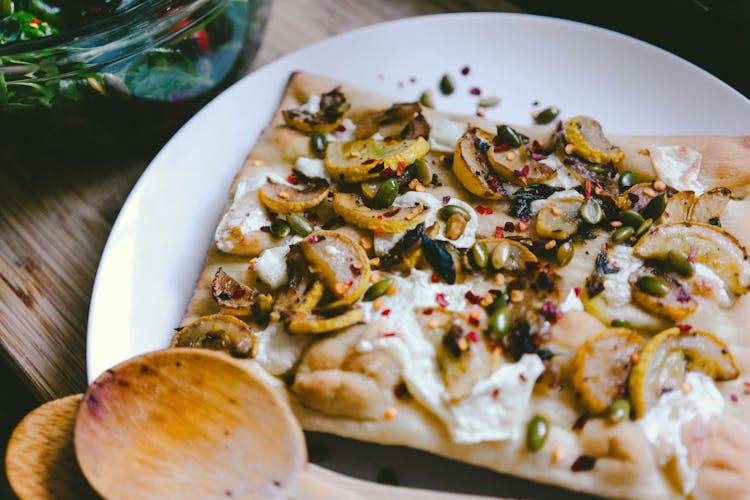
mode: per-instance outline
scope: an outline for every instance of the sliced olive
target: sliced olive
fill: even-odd
[[[477,241],[472,247],[470,251],[470,257],[473,265],[477,268],[482,269],[486,267],[488,263],[488,251],[486,243]]]
[[[438,216],[441,220],[446,221],[454,214],[459,214],[467,221],[471,220],[471,215],[464,207],[457,205],[445,205],[438,210]]]
[[[682,276],[689,277],[693,276],[695,272],[695,266],[683,252],[679,250],[673,249],[667,253],[667,262],[674,271]]]
[[[560,114],[560,110],[555,106],[550,106],[532,115],[536,123],[541,124],[547,124],[553,121]]]
[[[287,217],[287,223],[295,233],[301,236],[306,236],[312,233],[314,227],[308,219],[302,215],[298,214],[292,214]]]
[[[571,240],[567,240],[557,246],[556,255],[556,259],[559,266],[562,267],[566,266],[573,259],[574,253],[573,243]]]
[[[621,421],[629,417],[631,408],[629,402],[624,399],[618,399],[611,405],[608,411],[608,417],[612,422],[616,423]]]
[[[527,448],[531,451],[537,451],[542,448],[546,441],[549,431],[549,423],[547,419],[540,415],[536,415],[528,422],[527,433]]]
[[[440,91],[445,95],[449,95],[453,93],[455,89],[455,85],[451,76],[447,74],[444,74],[441,79],[439,85]]]
[[[505,306],[501,306],[489,317],[488,324],[487,335],[492,341],[499,342],[506,335],[510,328],[511,318],[511,313],[509,308]]]
[[[656,220],[662,215],[666,208],[667,204],[667,198],[665,193],[664,193],[657,196],[650,200],[642,212],[644,219],[649,218]]]
[[[625,226],[629,226],[634,228],[638,228],[644,222],[644,218],[639,213],[634,210],[623,210],[619,215],[619,219],[623,224]]]
[[[399,189],[398,181],[394,178],[390,178],[381,184],[376,193],[373,202],[374,207],[378,209],[384,209],[390,207],[393,203],[398,195]]]
[[[326,137],[322,132],[318,131],[314,131],[311,135],[310,141],[310,145],[313,152],[317,157],[322,158],[325,154],[325,150],[328,143]]]
[[[636,287],[640,290],[654,297],[665,297],[669,291],[669,286],[663,279],[652,276],[646,276],[640,276],[636,282]]]
[[[420,183],[426,186],[430,184],[432,180],[432,173],[430,168],[428,164],[424,159],[420,158],[415,161],[412,167],[413,169],[414,177],[418,179]]]
[[[521,138],[517,131],[516,131],[511,127],[507,125],[499,125],[497,128],[497,141],[501,144],[506,145],[512,148],[520,147],[523,143]]]
[[[594,200],[590,198],[584,201],[581,205],[579,211],[580,216],[583,220],[589,224],[594,225],[599,223],[602,219],[604,215],[603,211],[600,205]]]
[[[612,237],[613,242],[617,244],[621,243],[625,241],[629,238],[635,233],[635,229],[630,226],[622,226],[613,232]]]
[[[627,170],[622,172],[618,181],[618,184],[621,191],[624,191],[633,186],[636,182],[636,177],[635,173],[631,170]]]
[[[378,298],[387,293],[389,289],[393,286],[393,281],[391,277],[386,277],[375,283],[368,288],[365,292],[363,298],[364,301],[372,301]]]
[[[289,224],[282,219],[278,218],[272,221],[270,228],[271,232],[274,236],[278,238],[282,238],[287,236],[291,233],[291,228]]]

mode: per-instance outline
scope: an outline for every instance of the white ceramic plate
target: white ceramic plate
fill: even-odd
[[[117,219],[101,260],[93,292],[88,327],[88,379],[92,380],[109,367],[132,356],[167,346],[189,300],[233,176],[274,110],[290,72],[301,69],[341,79],[402,100],[415,100],[425,88],[433,88],[446,71],[455,76],[457,90],[450,98],[434,93],[437,109],[473,114],[478,98],[468,91],[474,85],[484,94],[502,97],[501,105],[488,111],[489,118],[522,124],[531,123],[532,101],[559,106],[565,116],[588,114],[598,118],[608,132],[647,134],[747,134],[750,121],[750,102],[721,81],[672,54],[620,34],[578,23],[528,15],[475,13],[430,16],[385,23],[337,36],[292,53],[252,73],[219,96],[187,123],[158,154],[134,188]],[[324,463],[370,479],[379,466],[393,466],[406,483],[454,488],[472,485],[487,493],[524,494],[523,485],[497,490],[497,476],[442,462],[414,452],[386,452],[329,438],[335,450]],[[459,70],[467,65],[471,71],[464,77]],[[437,473],[436,466],[448,473]]]

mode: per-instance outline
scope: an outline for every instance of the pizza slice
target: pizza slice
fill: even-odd
[[[604,496],[638,498],[741,496],[747,494],[750,428],[750,336],[745,332],[750,319],[749,223],[750,137],[637,137],[606,134],[595,118],[577,115],[548,126],[524,127],[438,112],[415,103],[399,103],[359,88],[311,74],[294,73],[273,118],[236,177],[174,345],[223,349],[260,365],[285,393],[304,428],[378,443],[406,445],[525,478]]]

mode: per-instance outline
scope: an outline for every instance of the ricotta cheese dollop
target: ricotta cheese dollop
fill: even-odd
[[[684,427],[693,423],[698,419],[706,423],[714,416],[722,413],[724,408],[724,400],[711,378],[699,372],[688,372],[684,381],[691,389],[687,392],[676,390],[662,395],[654,406],[647,411],[643,418],[637,421],[652,447],[658,464],[664,468],[674,456],[676,460],[675,472],[681,485],[684,494],[690,493],[696,484],[697,469],[689,462],[689,451],[683,441]]]

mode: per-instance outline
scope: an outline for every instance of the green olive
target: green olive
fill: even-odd
[[[501,308],[507,306],[509,299],[509,295],[503,292],[496,296],[492,303],[488,308],[488,313],[492,314]]]
[[[683,252],[676,249],[671,249],[667,255],[667,262],[674,271],[684,277],[692,277],[695,272],[695,266]]]
[[[579,214],[582,219],[589,224],[594,225],[600,222],[604,215],[603,211],[600,205],[593,199],[589,198],[582,203],[579,209]]]
[[[272,295],[260,294],[255,300],[252,305],[252,314],[256,323],[260,325],[267,323],[274,304],[274,299]]]
[[[488,337],[492,340],[498,342],[506,335],[510,328],[511,318],[510,308],[504,306],[499,308],[489,317],[487,333]]]
[[[298,214],[292,214],[287,217],[287,222],[293,231],[297,234],[301,236],[306,236],[313,232],[314,228],[312,224],[307,218],[302,215]]]
[[[427,92],[423,92],[420,97],[419,102],[424,106],[430,108],[434,108],[434,104],[431,93]]]
[[[557,246],[556,255],[557,264],[561,267],[566,266],[572,259],[574,255],[574,249],[572,240],[567,240]]]
[[[501,139],[502,143],[513,148],[520,147],[523,143],[521,138],[517,131],[516,131],[511,127],[507,125],[499,125],[497,128],[497,136]]]
[[[640,290],[654,297],[665,297],[669,291],[669,286],[665,280],[652,276],[640,276],[636,282],[636,287]]]
[[[536,123],[541,124],[547,124],[551,122],[559,115],[560,111],[556,106],[550,106],[534,114],[533,117]]]
[[[549,424],[548,419],[540,415],[536,415],[528,422],[527,433],[527,448],[531,451],[537,451],[542,448],[546,441],[549,431]]]
[[[372,301],[378,298],[387,293],[389,289],[393,286],[393,281],[391,277],[386,277],[377,282],[369,287],[365,292],[363,296],[363,301]]]
[[[624,191],[633,186],[636,182],[636,177],[635,173],[631,170],[625,170],[620,176],[618,183],[620,190]]]
[[[639,237],[649,230],[653,223],[653,219],[649,218],[648,218],[636,229],[635,234],[636,237]]]
[[[636,330],[633,324],[629,321],[624,319],[616,318],[611,321],[611,326],[614,327],[620,327],[627,328],[632,330]]]
[[[470,221],[471,217],[470,213],[463,207],[458,205],[447,205],[440,208],[438,212],[438,216],[441,220],[446,221],[453,215],[457,213],[462,215],[466,221]]]
[[[472,264],[478,269],[482,269],[486,267],[488,262],[488,250],[486,244],[478,240],[472,247],[470,251],[470,256]]]
[[[449,95],[453,93],[455,89],[455,85],[451,76],[447,74],[444,74],[441,79],[439,85],[440,91],[445,95]]]
[[[649,218],[656,220],[662,215],[666,208],[667,204],[667,200],[666,193],[663,193],[651,199],[642,212],[644,219]]]
[[[638,228],[644,222],[644,218],[637,212],[633,210],[623,210],[619,215],[619,220],[626,226],[630,226],[634,228]]]
[[[388,179],[380,185],[373,200],[374,207],[378,209],[384,209],[390,207],[393,203],[398,195],[399,189],[398,181],[394,178]]]
[[[635,229],[630,226],[622,226],[612,233],[612,238],[613,242],[617,244],[621,243],[625,241],[629,238],[635,233]]]
[[[628,401],[624,399],[618,399],[613,402],[608,411],[608,417],[612,422],[616,423],[621,421],[624,419],[629,417],[631,409],[631,407]]]
[[[497,244],[492,252],[490,262],[493,269],[498,270],[502,270],[511,255],[511,246],[506,243],[502,242]]]
[[[281,238],[285,237],[289,235],[291,231],[291,227],[287,222],[282,219],[277,218],[272,221],[270,228],[271,233],[276,237]]]
[[[314,131],[311,136],[310,141],[311,148],[314,154],[320,158],[324,157],[327,144],[327,140],[324,134],[319,131]]]
[[[432,173],[429,165],[425,160],[420,158],[415,161],[412,168],[413,168],[414,177],[418,179],[420,183],[426,186],[430,184],[432,180]]]

